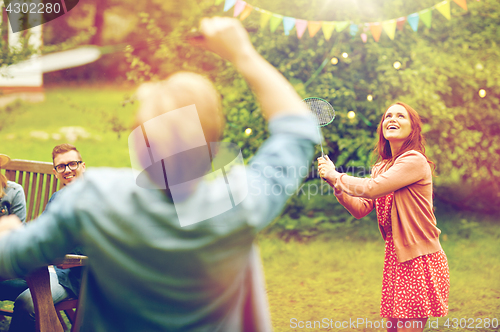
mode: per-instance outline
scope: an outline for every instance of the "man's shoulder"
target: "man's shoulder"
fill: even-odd
[[[132,188],[138,187],[135,179],[133,170],[129,168],[114,168],[101,167],[88,170],[84,175],[82,183],[86,183],[86,187],[95,188],[113,188],[117,190],[125,188],[134,189]]]
[[[106,179],[109,181],[118,181],[123,180],[128,178],[133,179],[133,173],[132,169],[128,168],[123,168],[101,167],[95,167],[86,171],[82,178],[86,181],[97,182],[104,180],[102,179]]]

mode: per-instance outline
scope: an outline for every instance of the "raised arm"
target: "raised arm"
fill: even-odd
[[[254,49],[246,31],[237,19],[217,18],[202,19],[201,28],[205,40],[202,45],[215,53],[232,62],[249,84],[259,101],[264,117],[268,119],[270,136],[259,149],[246,169],[246,176],[248,181],[249,193],[239,208],[245,210],[240,213],[246,217],[246,221],[257,230],[262,229],[280,213],[289,197],[295,193],[308,173],[313,152],[313,147],[318,138],[315,121],[307,107],[288,81]]]
[[[350,196],[340,191],[341,192],[336,192],[335,196],[340,203],[351,213],[351,215],[358,219],[362,218],[367,215],[373,210],[374,206],[374,200]]]
[[[333,187],[335,191],[335,195],[337,199],[355,218],[359,219],[369,214],[373,210],[374,206],[374,201],[370,199],[361,198],[357,197],[353,197],[343,193],[342,190],[335,188],[334,183],[335,178],[327,175],[335,171],[335,166],[329,158],[327,154],[323,157],[318,158],[318,170],[320,175],[329,185]]]
[[[345,174],[341,174],[335,171],[328,173],[329,182],[334,183],[335,188],[344,192],[352,196],[373,199],[383,196],[412,184],[423,181],[421,184],[428,184],[425,179],[429,177],[431,170],[426,159],[421,153],[412,150],[403,154],[395,160],[394,164],[387,171],[372,178],[357,178]]]
[[[214,18],[206,18],[201,21],[200,27],[205,39],[203,46],[224,58],[232,62],[250,85],[256,96],[262,108],[264,116],[268,119],[280,114],[295,115],[305,115],[309,112],[299,96],[288,81],[269,63],[260,55],[257,52],[251,43],[246,31],[237,19],[216,17]]]

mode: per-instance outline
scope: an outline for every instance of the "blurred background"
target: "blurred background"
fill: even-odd
[[[84,45],[100,46],[105,54],[97,61],[83,66],[43,74],[42,98],[13,100],[9,89],[0,87],[0,151],[14,159],[51,161],[51,150],[55,145],[66,142],[76,145],[88,166],[130,167],[127,143],[137,105],[133,92],[140,82],[161,79],[178,70],[189,70],[205,74],[214,81],[221,94],[227,123],[223,140],[239,144],[247,162],[268,135],[258,104],[246,83],[229,63],[186,42],[202,17],[218,15],[240,17],[258,51],[290,81],[302,97],[320,97],[330,102],[336,110],[336,120],[322,129],[325,151],[341,170],[359,176],[367,176],[374,161],[372,153],[376,140],[376,128],[385,109],[397,100],[410,104],[423,118],[428,155],[437,165],[434,180],[436,213],[451,271],[450,318],[471,318],[485,330],[498,331],[498,325],[484,326],[484,319],[500,318],[500,104],[500,0],[413,1],[393,0],[251,0],[247,1],[82,0],[68,13],[41,26],[43,43],[38,49],[28,46],[29,33],[20,32],[22,48],[8,47],[8,27],[4,9],[1,40],[2,66],[24,59],[34,52],[58,52]],[[315,164],[311,164],[311,171],[304,186],[290,201],[283,213],[261,236],[260,240],[266,269],[273,322],[277,331],[290,331],[290,319],[357,318],[379,319],[378,314],[384,244],[378,233],[375,213],[359,221],[350,216],[317,177]],[[455,330],[441,318],[439,331]]]

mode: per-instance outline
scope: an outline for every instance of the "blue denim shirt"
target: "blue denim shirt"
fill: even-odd
[[[26,202],[23,187],[17,183],[11,181],[7,181],[7,186],[3,189],[6,195],[0,199],[0,203],[7,202],[11,205],[9,210],[10,214],[15,214],[19,217],[22,222],[26,222]]]
[[[236,176],[236,181],[247,185],[249,191],[241,203],[225,212],[203,221],[184,227],[180,225],[176,209],[197,214],[202,207],[214,208],[224,203],[221,195],[227,188],[224,178],[200,182],[191,196],[181,204],[173,204],[163,190],[145,189],[138,187],[129,169],[100,169],[87,171],[84,178],[65,189],[38,220],[0,240],[0,277],[18,277],[63,255],[77,246],[82,246],[89,258],[88,273],[83,295],[84,311],[82,331],[218,331],[271,330],[262,273],[253,242],[257,233],[279,215],[289,197],[295,193],[308,173],[313,155],[313,146],[319,139],[315,121],[312,117],[296,116],[283,116],[272,119],[269,124],[270,136],[244,170],[246,177]],[[233,195],[242,188],[231,187]]]

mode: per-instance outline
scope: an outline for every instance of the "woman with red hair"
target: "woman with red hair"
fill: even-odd
[[[399,102],[386,109],[377,130],[379,137],[375,152],[378,157],[371,173],[371,178],[358,178],[337,172],[333,163],[329,158],[318,158],[319,175],[334,188],[337,199],[357,219],[367,216],[375,207],[380,230],[385,241],[385,259],[384,263],[381,306],[381,316],[386,318],[387,331],[423,331],[427,318],[446,316],[448,312],[449,274],[447,259],[439,241],[440,230],[436,226],[436,220],[433,212],[432,187],[432,169],[434,165],[425,154],[425,143],[421,130],[422,124],[418,113],[409,105]]]

